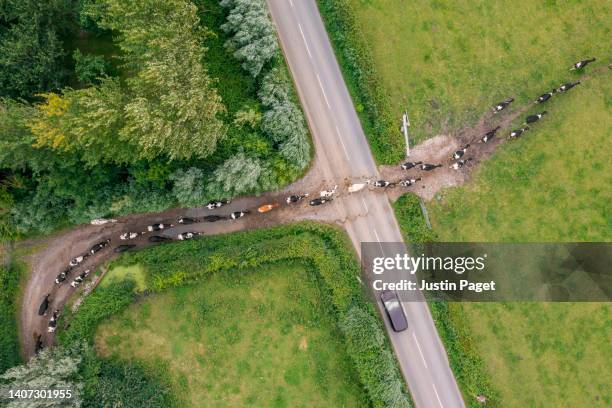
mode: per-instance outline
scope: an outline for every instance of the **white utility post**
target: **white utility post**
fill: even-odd
[[[409,118],[407,112],[407,111],[403,114],[402,119],[402,125],[401,129],[404,134],[406,147],[406,154],[407,158],[410,154],[409,139],[408,129],[410,126]]]

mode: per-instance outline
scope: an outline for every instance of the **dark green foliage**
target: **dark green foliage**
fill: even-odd
[[[464,399],[469,402],[469,406],[475,408],[481,406],[473,396],[485,395],[487,399],[487,407],[499,407],[499,397],[488,376],[484,364],[473,343],[466,317],[460,307],[446,302],[430,302],[430,309],[449,358],[450,365],[462,391],[471,398]]]
[[[434,231],[429,228],[426,223],[419,201],[419,197],[414,194],[409,193],[400,197],[394,205],[396,215],[401,226],[405,226],[404,231],[406,241],[410,243],[424,243],[436,241],[437,237]]]
[[[107,61],[125,61],[125,53],[142,44],[123,37],[114,47],[110,43],[110,33],[94,28],[106,14],[104,6],[110,0],[65,1],[75,8],[86,32],[75,33],[74,25],[62,32],[75,59],[74,65],[69,57],[53,62],[55,71],[74,70],[69,76],[75,89],[63,88],[61,94],[46,94],[48,103],[39,109],[17,99],[0,99],[0,238],[13,240],[17,233],[46,233],[71,224],[87,222],[94,218],[163,210],[176,205],[195,206],[220,195],[216,169],[231,165],[241,152],[251,163],[256,163],[259,173],[256,178],[241,178],[237,183],[232,173],[223,177],[232,185],[223,190],[227,196],[274,189],[295,180],[307,163],[309,147],[307,133],[299,132],[284,140],[274,140],[261,129],[261,105],[258,100],[259,83],[247,74],[224,45],[230,37],[219,28],[225,22],[227,11],[215,0],[195,1],[200,27],[190,27],[199,34],[206,33],[200,44],[208,49],[201,62],[227,109],[220,117],[227,129],[227,135],[217,143],[216,150],[206,158],[175,159],[163,154],[152,160],[137,160],[138,145],[157,146],[158,137],[151,144],[140,137],[137,144],[127,142],[120,133],[126,128],[124,84],[136,85],[135,77],[140,76],[161,57],[157,53],[151,61],[144,52],[128,66],[109,66],[98,54],[103,54]],[[6,3],[0,11],[5,14],[35,10],[33,1]],[[286,74],[282,57],[278,55],[266,64],[264,73],[273,66]],[[254,119],[247,125],[235,122],[237,111],[249,111]],[[142,34],[160,40],[177,39],[158,30]],[[177,130],[183,122],[171,120],[165,129],[170,136]],[[286,92],[295,108],[296,100],[287,76]],[[147,87],[148,95],[157,100],[158,85]],[[132,26],[119,14],[120,23],[128,32]],[[22,93],[29,98],[34,98],[33,91],[23,88]],[[58,0],[52,0],[45,8],[65,4]],[[190,150],[189,144],[179,143],[182,150]],[[131,110],[132,114],[148,111],[150,106],[143,110]],[[116,11],[122,2],[112,1]],[[140,124],[155,121],[137,119]],[[175,97],[185,98],[183,93],[175,93]],[[75,19],[72,11],[65,18]],[[194,11],[187,3],[188,14]],[[199,22],[190,14],[192,23]],[[117,44],[130,50],[122,51]],[[51,89],[42,87],[35,92]],[[63,21],[58,15],[56,23]],[[104,45],[98,49],[100,39]]]
[[[85,407],[95,408],[100,407],[121,407],[146,408],[167,407],[172,405],[172,399],[170,388],[161,377],[161,373],[156,370],[149,370],[136,363],[114,359],[99,359],[92,350],[84,354],[80,372],[84,381],[83,403]]]
[[[17,325],[16,304],[19,288],[19,284],[23,269],[20,265],[14,263],[7,266],[0,266],[0,374],[9,368],[21,363]]]
[[[82,54],[78,49],[73,52],[73,57],[75,64],[75,73],[79,81],[84,85],[89,85],[96,84],[98,79],[99,78],[107,75],[110,70],[109,65],[106,61],[103,56],[97,55]]]
[[[68,329],[59,331],[59,339],[60,343],[67,346],[82,340],[91,341],[96,327],[101,321],[121,311],[133,301],[133,296],[134,282],[130,280],[126,280],[108,286],[103,288],[97,288],[93,293],[88,296],[78,310],[78,313],[71,318],[68,317],[70,313],[67,309],[64,313],[66,317],[65,321],[70,321],[70,325]]]
[[[382,164],[395,164],[403,157],[404,148],[401,144],[402,138],[396,137],[399,127],[399,119],[390,117],[388,106],[389,102],[384,90],[380,85],[379,80],[374,69],[372,58],[353,15],[353,10],[349,0],[318,0],[319,9],[321,13],[348,86],[355,104],[375,159]]]
[[[0,3],[0,97],[12,97],[31,98],[35,93],[58,89],[63,85],[67,77],[67,71],[64,67],[63,60],[65,56],[62,43],[62,37],[68,34],[74,24],[75,19],[74,8],[74,2],[69,0],[10,0]]]

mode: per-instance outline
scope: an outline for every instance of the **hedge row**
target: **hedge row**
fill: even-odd
[[[23,266],[13,263],[9,265],[0,267],[0,373],[20,363],[21,363],[16,314],[16,301],[19,289],[19,284],[23,270]]]
[[[290,226],[204,238],[197,240],[159,246],[124,256],[114,262],[123,265],[141,264],[147,272],[146,279],[148,290],[155,292],[195,281],[211,273],[252,268],[272,263],[284,263],[295,260],[309,264],[317,271],[325,284],[323,289],[331,303],[347,343],[347,350],[353,360],[359,376],[375,407],[412,407],[403,381],[381,323],[372,304],[366,300],[359,282],[360,267],[349,247],[346,237],[338,230],[324,225],[309,223],[298,223]],[[114,292],[108,293],[101,288],[85,300],[66,332],[62,334],[62,339],[75,339],[81,336],[91,337],[99,321],[109,315],[115,313],[133,298],[125,287],[122,293]],[[117,301],[116,296],[123,297],[126,301]],[[102,300],[108,296],[115,300]]]
[[[451,367],[468,405],[473,408],[483,406],[474,399],[479,395],[485,395],[487,399],[487,407],[494,407],[499,406],[498,394],[491,383],[482,360],[478,354],[472,340],[468,323],[460,305],[455,305],[442,301],[430,301],[429,306],[439,334],[445,346]],[[413,244],[413,248],[417,248],[420,243],[434,242],[438,240],[437,235],[427,226],[420,207],[419,198],[413,194],[405,194],[394,205],[396,215],[401,226],[405,240]]]
[[[374,60],[357,24],[350,0],[317,0],[318,6],[350,91],[376,161],[380,164],[395,164],[404,157],[404,142],[399,133],[399,119],[390,114],[392,110],[386,93],[380,84],[380,78],[377,74],[373,64]]]

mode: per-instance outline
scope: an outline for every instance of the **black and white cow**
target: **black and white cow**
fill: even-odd
[[[421,162],[423,161],[420,161],[416,162],[406,162],[401,165],[401,168],[404,170],[408,170],[413,168],[423,163]]]
[[[525,131],[526,131],[530,128],[527,126],[524,127],[519,129],[517,129],[512,131],[508,137],[508,139],[515,139],[521,137]]]
[[[577,81],[573,83],[572,82],[564,83],[554,90],[554,92],[559,93],[563,93],[580,84],[581,82],[582,81]]]
[[[577,70],[582,69],[588,65],[596,60],[596,58],[589,58],[591,59],[582,60],[575,63],[574,63],[570,69],[570,71],[573,70]]]
[[[547,111],[543,111],[540,113],[536,114],[527,116],[526,120],[525,121],[525,125],[534,123],[538,121],[546,114],[547,114]]]
[[[457,151],[452,155],[451,159],[452,159],[456,160],[461,158],[467,151],[470,146],[470,144],[467,144],[461,149]]]
[[[481,143],[486,143],[493,139],[494,138],[496,133],[500,128],[500,126],[497,126],[497,127],[493,129],[486,133],[485,134],[480,140]]]
[[[503,101],[496,104],[493,109],[493,112],[496,113],[501,111],[508,107],[514,100],[514,98],[508,98]]]
[[[459,160],[451,165],[450,168],[455,170],[459,170],[469,162],[473,159],[471,158],[466,158],[468,159],[460,160]]]
[[[287,204],[291,204],[296,203],[308,197],[310,195],[307,193],[305,193],[301,195],[291,195],[285,199]]]
[[[542,103],[547,101],[548,100],[553,96],[554,92],[555,91],[553,91],[542,94],[533,102],[536,104]]]
[[[429,164],[425,163],[420,165],[420,169],[426,171],[430,171],[443,166],[440,164]]]
[[[409,187],[411,186],[418,181],[422,180],[422,178],[419,178],[415,179],[406,179],[399,182],[400,185],[404,187]]]

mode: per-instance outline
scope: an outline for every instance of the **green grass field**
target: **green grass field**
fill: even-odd
[[[352,6],[356,24],[372,54],[372,62],[384,93],[388,94],[390,115],[409,108],[413,134],[418,140],[473,124],[493,103],[512,94],[521,105],[566,80],[576,80],[581,76],[567,70],[575,60],[596,55],[599,63],[588,68],[587,74],[608,63],[610,52],[610,6],[602,1],[563,2],[555,1],[495,1],[483,2],[451,1],[347,0]],[[439,241],[502,241],[529,242],[556,241],[612,241],[612,215],[610,210],[612,166],[609,161],[612,105],[610,73],[599,74],[565,95],[556,96],[543,107],[551,113],[520,140],[502,147],[492,159],[475,172],[473,181],[463,187],[443,191],[428,206],[435,235]],[[511,407],[610,406],[612,397],[607,386],[612,380],[612,353],[608,345],[612,329],[609,304],[488,303],[484,304],[449,304],[446,320],[462,338],[444,338],[470,357],[456,360],[462,367],[462,386],[467,404],[478,406],[467,387],[482,384],[484,374],[497,394],[493,406]],[[415,234],[409,209],[410,200],[401,200],[395,207],[407,237]],[[472,357],[483,361],[481,369]]]
[[[611,55],[610,32],[610,5],[603,1],[524,1],[519,3],[508,0],[473,2],[462,0],[419,0],[411,1],[389,0],[348,0],[353,6],[357,22],[372,53],[372,60],[385,93],[389,95],[391,114],[399,118],[400,112],[407,108],[411,118],[413,136],[420,140],[450,129],[456,129],[471,124],[497,101],[511,95],[520,103],[530,100],[564,80],[575,78],[568,70],[572,63],[585,57],[596,56],[605,61]]]
[[[259,406],[263,407],[368,406],[368,400],[360,385],[328,305],[320,292],[316,276],[299,263],[283,266],[273,266],[232,273],[217,273],[195,284],[171,289],[135,304],[99,327],[95,347],[104,356],[114,355],[151,365],[160,364],[167,367],[174,391],[183,406],[202,407]]]

